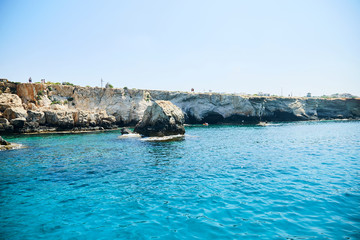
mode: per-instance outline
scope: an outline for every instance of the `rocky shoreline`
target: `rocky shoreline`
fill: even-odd
[[[4,139],[0,136],[0,151],[7,150],[16,149],[23,148],[24,146],[20,144],[12,143],[9,142]]]
[[[344,119],[360,119],[360,99],[339,99],[266,97],[252,97],[233,94],[203,93],[181,92],[119,88],[120,89],[84,87],[54,84],[0,82],[0,134],[28,133],[67,132],[100,131],[114,129],[124,126],[135,126],[142,118],[146,109],[156,101],[161,100],[169,101],[181,109],[186,124],[195,124],[207,122],[211,124],[256,124],[263,121],[298,121]]]
[[[48,99],[51,94],[51,87],[43,84],[38,84],[30,85],[32,91],[26,88],[24,94],[24,86],[18,83],[16,90],[11,91],[7,88],[8,91],[0,94],[0,133],[38,133],[57,132],[70,131],[74,132],[93,131],[100,131],[108,129],[114,129],[118,127],[115,124],[115,117],[108,115],[105,110],[85,110],[67,107],[63,102]],[[22,95],[17,95],[19,90]]]

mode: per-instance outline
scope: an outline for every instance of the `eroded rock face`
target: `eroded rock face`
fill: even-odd
[[[211,124],[228,123],[242,124],[257,123],[261,121],[288,121],[334,119],[360,119],[360,99],[336,99],[269,97],[243,96],[235,94],[202,93],[130,89],[125,88],[111,89],[73,86],[26,83],[21,84],[9,83],[0,83],[0,90],[4,92],[0,94],[0,119],[7,119],[0,121],[0,132],[34,132],[52,129],[51,131],[76,129],[83,130],[93,130],[105,128],[112,128],[116,125],[121,126],[133,126],[141,120],[147,107],[152,105],[154,101],[161,100],[170,101],[181,109],[187,123],[202,123],[207,122]],[[22,128],[21,121],[13,121],[17,126],[12,125],[11,120],[25,117],[26,122]],[[4,93],[9,87],[11,93]]]
[[[17,84],[17,94],[4,93],[0,94],[0,132],[16,132],[21,133],[40,132],[70,130],[81,131],[96,130],[111,129],[116,127],[115,123],[116,121],[115,117],[107,114],[106,110],[100,109],[82,109],[77,107],[74,101],[74,87],[70,86],[35,84],[26,84]]]
[[[65,111],[59,110],[51,110],[43,112],[45,113],[46,123],[50,125],[51,126],[57,126],[64,129],[70,129],[74,127],[74,121],[72,112]]]
[[[42,125],[44,125],[46,122],[45,113],[41,111],[38,111],[28,110],[27,113],[28,114],[27,119],[28,122],[37,122]]]
[[[134,132],[138,133],[142,135],[151,137],[156,136],[160,136],[158,137],[173,135],[184,134],[185,130],[183,125],[185,120],[184,115],[181,109],[170,102],[166,101],[160,100],[156,101],[150,106],[145,110],[144,115],[141,121],[135,126]]]
[[[13,124],[14,128],[18,128],[16,129],[24,127],[26,120],[25,118],[21,117],[13,119],[10,122],[12,126]]]
[[[0,96],[0,111],[4,111],[8,108],[21,107],[22,109],[22,102],[19,96],[15,94],[3,93],[1,93]]]
[[[10,121],[11,120],[17,118],[26,118],[27,116],[27,111],[22,107],[14,107],[12,108],[8,108],[4,111],[3,116]]]
[[[257,123],[260,121],[287,121],[310,120],[345,118],[351,119],[360,118],[360,99],[322,99],[316,98],[270,97],[243,96],[235,94],[203,93],[198,93],[167,91],[131,89],[112,89],[56,85],[52,85],[47,87],[44,91],[47,95],[43,95],[36,106],[44,107],[49,106],[55,107],[54,105],[50,105],[52,101],[69,101],[67,105],[62,107],[56,106],[59,110],[73,109],[85,111],[105,111],[116,118],[116,124],[123,126],[135,125],[142,117],[146,108],[154,101],[159,100],[165,100],[170,101],[177,106],[182,109],[187,123],[201,123],[205,122],[212,123]],[[30,102],[37,98],[35,94],[44,89],[35,84],[22,84],[19,95],[24,102]]]

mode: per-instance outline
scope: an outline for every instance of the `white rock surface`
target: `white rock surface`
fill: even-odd
[[[360,99],[335,99],[268,97],[251,97],[232,94],[177,92],[151,90],[98,88],[60,85],[30,84],[24,82],[10,87],[16,90],[17,94],[4,93],[0,94],[0,118],[5,118],[9,121],[16,118],[26,118],[28,122],[38,122],[40,126],[55,126],[78,127],[99,126],[110,127],[114,123],[121,125],[135,125],[143,116],[146,108],[154,101],[161,100],[170,101],[181,109],[187,123],[257,123],[261,121],[283,121],[329,119],[360,118]],[[0,131],[12,131],[11,125],[1,123]],[[35,112],[42,112],[45,116],[35,115]],[[54,104],[57,100],[61,104]]]
[[[172,135],[184,134],[185,130],[183,125],[185,121],[183,116],[182,110],[169,101],[157,100],[145,110],[144,115],[141,121],[135,127],[134,131],[142,135],[147,136],[158,136],[160,137]]]

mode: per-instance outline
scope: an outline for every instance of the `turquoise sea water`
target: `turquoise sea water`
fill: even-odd
[[[170,142],[146,142],[135,139],[118,139],[119,131],[85,134],[64,134],[17,136],[7,136],[7,140],[28,145],[26,149],[0,152],[0,239],[224,239],[360,239],[360,122],[309,122],[287,123],[263,127],[253,126],[199,126],[186,128],[187,135],[184,141]]]

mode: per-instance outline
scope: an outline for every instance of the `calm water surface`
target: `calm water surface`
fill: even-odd
[[[188,127],[186,140],[174,142],[146,142],[135,139],[118,139],[119,131],[105,133],[16,136],[7,137],[8,140],[30,146],[25,149],[0,152],[0,239],[219,239],[360,239],[360,122],[311,122],[289,123],[263,127],[251,126],[230,126]]]

